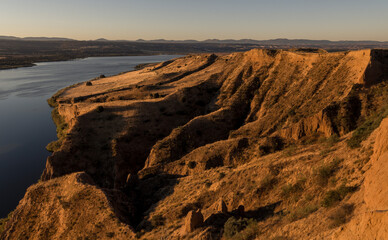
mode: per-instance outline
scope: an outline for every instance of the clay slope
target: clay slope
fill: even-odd
[[[50,238],[70,239],[82,233],[65,223],[79,218],[78,226],[94,236],[121,239],[132,238],[156,239],[160,238],[237,239],[311,239],[348,238],[359,239],[375,229],[365,223],[363,234],[354,227],[361,221],[376,221],[375,228],[384,226],[385,212],[369,213],[363,217],[357,215],[366,209],[383,210],[386,195],[380,183],[388,176],[384,171],[384,132],[385,120],[376,134],[369,135],[385,116],[388,99],[388,52],[383,50],[368,50],[334,53],[255,49],[247,52],[227,55],[191,55],[116,76],[96,79],[69,87],[61,91],[50,100],[58,123],[60,140],[55,146],[53,154],[48,158],[41,182],[30,188],[14,213],[4,233],[8,240],[16,237],[37,238],[44,236],[42,224],[51,224]],[[111,216],[110,232],[88,226],[98,222],[89,215]],[[81,196],[94,207],[80,209],[75,201],[67,200],[68,208],[62,208],[57,198],[72,199]],[[32,217],[33,202],[41,202],[42,211]],[[88,183],[70,180],[78,176],[91,179]],[[59,217],[47,216],[51,210],[61,212]],[[387,236],[385,227],[376,237]],[[98,207],[96,201],[111,207]],[[240,224],[238,233],[230,230]],[[370,148],[377,135],[374,151]],[[84,195],[81,188],[90,188]],[[381,221],[374,215],[382,213]]]

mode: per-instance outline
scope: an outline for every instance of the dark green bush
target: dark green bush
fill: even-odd
[[[318,206],[314,205],[306,205],[306,206],[298,208],[294,211],[290,213],[290,219],[291,221],[295,221],[306,217],[310,215],[312,213],[318,210]]]
[[[59,113],[57,108],[56,108],[52,110],[51,115],[56,127],[57,136],[58,140],[51,142],[46,146],[46,149],[51,152],[53,152],[59,149],[62,143],[63,138],[66,136],[67,128],[68,130],[68,125],[65,121],[64,119]]]
[[[343,185],[341,185],[341,186],[334,190],[330,190],[327,192],[326,193],[323,200],[322,199],[321,205],[324,207],[331,207],[335,205],[337,203],[341,201],[345,198],[347,194],[355,191],[356,189],[357,191],[357,187],[351,187]]]
[[[52,152],[56,151],[60,148],[62,144],[62,140],[58,139],[58,140],[50,142],[46,147],[46,150],[50,152]]]
[[[291,196],[292,195],[302,192],[304,189],[304,187],[306,180],[307,179],[304,178],[297,180],[298,181],[294,184],[287,184],[282,187],[282,190],[281,195],[286,198]]]
[[[332,177],[335,172],[336,171],[337,171],[342,160],[343,159],[336,159],[331,162],[330,163],[321,165],[321,166],[316,169],[315,168],[314,174],[318,184],[321,186],[326,186],[330,177]]]
[[[254,239],[257,235],[258,234],[257,223],[254,219],[250,219],[244,218],[238,219],[234,217],[230,217],[226,222],[224,225],[224,230],[223,237],[227,239],[240,240],[247,240]]]
[[[351,138],[347,141],[348,146],[351,148],[357,148],[361,146],[361,142],[367,139],[370,134],[378,127],[383,119],[388,116],[388,105],[386,105],[377,113],[369,117],[369,118],[365,120],[363,124],[356,129],[353,133]]]

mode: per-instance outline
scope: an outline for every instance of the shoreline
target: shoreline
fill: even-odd
[[[175,53],[177,54],[143,54],[111,55],[99,55],[77,56],[66,58],[61,59],[59,58],[55,58],[58,56],[53,56],[53,59],[50,59],[44,58],[48,56],[40,56],[35,60],[30,59],[29,60],[30,56],[25,56],[26,60],[22,59],[18,57],[11,56],[9,57],[5,56],[4,58],[0,58],[0,71],[20,68],[27,67],[33,67],[37,65],[39,63],[43,63],[48,62],[46,63],[54,62],[69,61],[78,60],[95,57],[118,57],[141,56],[146,56],[169,55],[187,55],[185,54]],[[11,64],[5,63],[7,62],[11,62],[12,63]],[[134,70],[136,70],[138,66],[136,66]],[[13,62],[16,61],[13,65],[12,62]],[[141,65],[143,64],[138,64]]]
[[[57,112],[57,106],[52,104],[56,101],[49,102],[68,88],[74,87],[81,84],[84,84],[89,81],[99,79],[98,75],[94,78],[90,78],[90,79],[73,84],[60,89],[51,95],[50,98],[46,99],[47,103],[52,109],[50,110],[51,114],[51,121],[53,121],[55,125],[57,133],[61,126],[59,125],[65,121],[56,122],[55,117],[61,118],[58,120],[62,120],[60,115]],[[106,57],[122,57],[135,56],[133,57],[140,56],[151,56],[164,55],[162,54],[153,54],[151,55],[119,55],[111,56],[113,55],[97,56],[88,56],[80,58],[73,58],[65,60],[41,61],[35,63],[48,62],[72,61],[80,59]],[[141,63],[133,67],[133,69],[129,68],[131,70],[119,72],[111,75],[106,75],[106,77],[111,77],[142,69],[142,68],[160,63],[158,62],[151,63]],[[12,215],[12,212],[16,209],[12,209],[4,218],[0,217],[0,228],[5,225],[7,221]],[[62,130],[63,135],[59,136],[53,141],[47,143],[46,150],[52,154],[53,151],[48,150],[47,147],[50,143],[58,142],[62,140],[66,135],[66,129]],[[24,66],[20,65],[16,65],[9,68],[4,68],[2,70],[0,65],[0,71],[3,70],[15,69],[19,68],[36,66],[36,63]],[[31,183],[28,188],[40,182],[40,176],[39,179]],[[44,167],[40,173],[43,174]],[[5,59],[3,57],[0,61]],[[47,161],[47,159],[44,160]]]

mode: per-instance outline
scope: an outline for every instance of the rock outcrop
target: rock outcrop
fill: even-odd
[[[222,200],[220,200],[218,204],[218,212],[224,213],[228,213],[228,210],[226,205],[224,201]]]
[[[192,232],[203,225],[204,219],[202,214],[200,210],[195,211],[193,210],[189,212],[185,219],[185,223],[184,228],[186,233],[190,233]]]

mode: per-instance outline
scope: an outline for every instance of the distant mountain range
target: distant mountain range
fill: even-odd
[[[320,40],[298,39],[292,39],[281,38],[277,39],[262,40],[246,39],[241,39],[237,40],[233,39],[226,39],[222,40],[218,39],[209,39],[201,41],[195,40],[167,40],[163,39],[149,40],[138,39],[137,42],[153,42],[164,43],[162,42],[171,43],[215,43],[236,44],[253,44],[276,45],[325,45],[336,44],[334,45],[342,44],[347,45],[352,44],[356,44],[358,45],[363,44],[367,45],[372,44],[388,44],[388,41],[383,42],[379,41],[340,41]]]
[[[36,41],[76,41],[76,40],[68,38],[52,37],[25,37],[23,38],[11,36],[0,36],[0,40],[19,40]]]
[[[230,39],[218,40],[220,39],[208,39],[203,41],[193,40],[167,40],[163,39],[147,40],[140,39],[131,41],[129,40],[110,40],[103,38],[93,40],[83,41],[66,38],[52,37],[26,37],[22,38],[11,36],[0,36],[0,69],[4,69],[27,66],[33,66],[36,62],[56,61],[60,61],[79,58],[92,57],[115,56],[135,56],[146,55],[167,54],[184,55],[194,53],[226,53],[247,51],[251,49],[297,49],[301,48],[305,51],[315,51],[318,49],[323,49],[329,52],[353,50],[366,49],[388,49],[388,42],[370,41],[339,41],[319,40],[297,39],[276,39],[264,40],[242,39],[238,40]]]
[[[300,39],[292,39],[282,38],[265,40],[243,39],[236,40],[234,39],[209,39],[201,41],[195,40],[167,40],[163,39],[147,40],[142,39],[134,40],[109,40],[104,38],[100,38],[95,40],[89,40],[89,41],[112,42],[132,42],[155,43],[205,43],[228,44],[251,44],[274,45],[295,45],[299,46],[304,45],[315,46],[330,45],[381,45],[379,44],[387,45],[388,41],[354,41],[350,40],[342,41],[318,40]],[[68,38],[52,37],[25,37],[23,38],[11,36],[0,36],[0,40],[14,40],[37,41],[80,41],[73,39]]]

